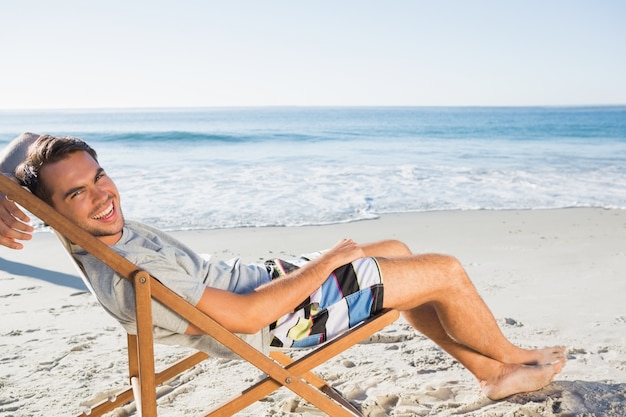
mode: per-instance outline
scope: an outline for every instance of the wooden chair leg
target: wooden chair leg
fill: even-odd
[[[139,365],[138,342],[136,335],[127,334],[129,377],[129,383],[132,390],[137,410],[138,417],[142,417],[141,398],[139,375]]]
[[[137,336],[132,334],[127,334],[128,355],[129,377],[137,376],[139,375],[138,352],[138,345]]]
[[[156,393],[152,320],[151,276],[145,271],[141,271],[134,276],[135,295],[136,299],[138,361],[140,396],[137,407],[138,411],[142,412],[141,417],[157,417],[156,398]]]

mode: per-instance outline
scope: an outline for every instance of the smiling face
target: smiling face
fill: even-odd
[[[108,177],[98,163],[86,151],[78,151],[70,154],[65,158],[57,162],[44,164],[40,172],[40,178],[50,195],[52,206],[76,224],[108,245],[114,244],[121,238],[124,221],[121,209],[119,194],[114,182]]]

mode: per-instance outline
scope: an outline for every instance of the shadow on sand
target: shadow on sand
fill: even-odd
[[[58,285],[64,286],[78,290],[87,292],[88,290],[86,286],[78,276],[40,268],[35,266],[9,261],[0,257],[0,269],[14,275],[24,276],[38,279]]]
[[[590,416],[599,417],[621,417],[626,416],[626,383],[616,384],[588,381],[555,381],[539,391],[521,394],[517,394],[506,399],[506,401],[517,404],[538,403],[543,403],[546,408],[546,415],[552,415],[560,417]]]

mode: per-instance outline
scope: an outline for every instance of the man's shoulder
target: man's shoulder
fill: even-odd
[[[156,228],[137,221],[126,221],[125,223],[123,236],[116,246],[122,247],[129,246],[134,246],[138,245],[142,246],[146,244],[151,247],[154,245],[159,246],[169,246],[180,247],[184,245],[169,234]]]

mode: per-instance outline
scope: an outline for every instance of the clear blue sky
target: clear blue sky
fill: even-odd
[[[384,0],[252,1],[162,0],[54,1],[13,0],[0,7],[0,109],[45,108],[312,105],[539,105],[626,104],[626,0],[422,1]]]

